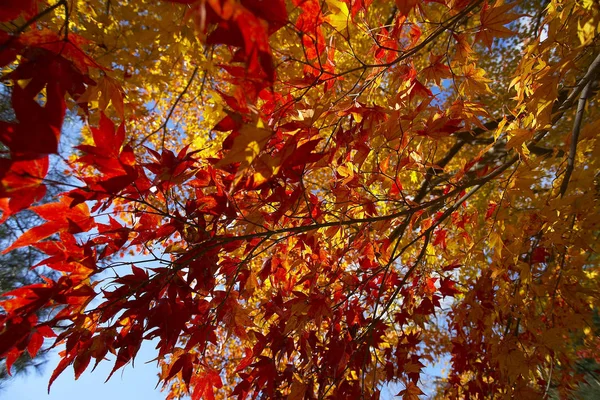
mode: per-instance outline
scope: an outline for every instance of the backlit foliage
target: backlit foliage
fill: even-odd
[[[568,396],[584,376],[576,371],[579,357],[598,358],[593,320],[599,305],[598,251],[600,227],[600,109],[596,98],[600,77],[600,6],[595,1],[369,0],[61,0],[57,1],[11,0],[0,11],[0,60],[3,84],[11,86],[15,121],[0,123],[0,140],[8,149],[0,159],[0,206],[3,220],[30,208],[46,222],[29,230],[4,251],[31,245],[49,256],[41,265],[60,272],[60,278],[12,290],[0,304],[0,354],[9,365],[25,351],[34,356],[44,343],[65,344],[51,382],[70,365],[77,376],[113,353],[114,372],[133,360],[144,340],[156,340],[161,382],[168,398],[377,399],[383,386],[396,387],[402,399],[418,399],[427,385],[440,398],[542,398],[551,392]],[[57,151],[66,108],[76,111],[84,121],[81,142],[62,160],[71,177],[54,203],[37,205],[49,185],[60,185],[46,177],[49,157]],[[424,366],[446,360],[448,373],[434,381],[423,373]],[[36,318],[41,309],[52,311],[47,321]]]

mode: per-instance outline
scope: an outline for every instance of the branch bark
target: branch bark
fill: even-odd
[[[580,96],[574,124],[573,131],[568,159],[564,177],[560,189],[560,195],[563,197],[568,187],[569,181],[573,171],[578,141],[586,103],[591,91],[591,78],[585,86]]]

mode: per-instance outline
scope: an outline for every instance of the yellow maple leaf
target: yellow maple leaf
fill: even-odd
[[[398,393],[398,396],[402,396],[402,400],[418,400],[420,399],[420,395],[424,394],[420,388],[413,382],[409,382],[406,386],[406,388]]]
[[[290,400],[299,400],[304,399],[304,397],[307,387],[307,385],[296,380],[295,379],[291,386],[290,394],[289,394],[287,399]]]
[[[338,0],[325,0],[333,14],[329,14],[326,18],[327,22],[333,26],[336,30],[341,31],[345,30],[347,28],[349,19],[349,10],[347,4],[342,1]]]
[[[473,64],[463,67],[463,73],[462,75],[465,80],[464,80],[459,89],[460,93],[464,95],[467,94],[471,95],[476,94],[492,93],[491,89],[489,88],[488,83],[492,81],[485,77],[485,70],[477,67]]]
[[[270,130],[250,125],[245,125],[240,129],[239,134],[234,140],[232,147],[228,152],[215,166],[222,167],[234,163],[240,163],[236,176],[235,182],[239,181],[246,169],[248,169],[264,147],[272,134]]]
[[[489,6],[487,3],[482,9],[480,15],[481,26],[476,35],[476,40],[481,40],[489,48],[491,48],[494,37],[507,37],[513,35],[513,31],[505,27],[505,25],[520,17],[520,14],[508,12],[516,6],[517,2],[505,4],[501,1],[497,1],[494,6]]]

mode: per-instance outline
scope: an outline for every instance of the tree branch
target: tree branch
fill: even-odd
[[[594,60],[590,65],[586,73],[580,80],[577,84],[574,89],[563,103],[558,109],[557,112],[563,112],[572,106],[580,92],[582,92],[587,85],[589,83],[595,78],[600,71],[600,52]]]
[[[574,162],[576,154],[578,141],[586,103],[591,91],[591,78],[585,86],[579,99],[573,130],[570,149],[567,162],[567,166],[563,180],[560,189],[560,194],[562,198],[566,192],[574,167]]]

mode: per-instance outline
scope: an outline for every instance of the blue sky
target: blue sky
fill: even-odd
[[[95,371],[90,372],[93,362],[85,373],[75,382],[72,367],[68,367],[56,380],[51,387],[50,395],[47,391],[48,383],[53,370],[59,360],[58,354],[54,352],[48,357],[48,361],[41,374],[32,372],[27,375],[18,377],[7,383],[5,388],[0,391],[0,399],[5,400],[130,400],[134,399],[153,400],[164,400],[167,394],[160,391],[160,388],[156,388],[158,367],[155,362],[146,363],[155,357],[155,351],[152,343],[145,343],[136,357],[135,367],[128,365],[116,372],[108,382],[104,383],[112,368],[113,361],[106,361],[99,364]]]

